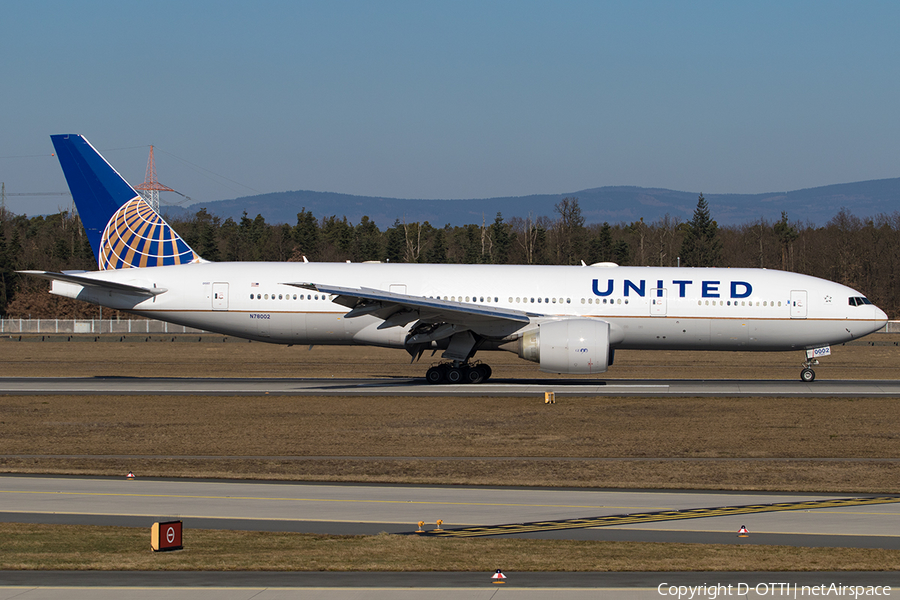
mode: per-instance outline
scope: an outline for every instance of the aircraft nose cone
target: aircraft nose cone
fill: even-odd
[[[875,327],[874,331],[877,331],[885,326],[888,320],[888,318],[885,312],[876,306],[873,306],[874,310],[874,315]]]

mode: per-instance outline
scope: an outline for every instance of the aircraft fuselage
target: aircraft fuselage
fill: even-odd
[[[811,348],[849,341],[882,328],[886,315],[872,304],[852,304],[850,299],[864,296],[841,284],[794,273],[763,269],[442,265],[345,263],[209,263],[103,271],[83,275],[111,281],[168,289],[152,298],[88,288],[71,283],[54,281],[53,293],[219,333],[284,344],[362,344],[402,348],[412,324],[380,328],[384,319],[369,315],[346,319],[347,308],[331,302],[334,296],[288,285],[293,282],[309,282],[377,289],[424,298],[437,298],[465,305],[515,309],[533,314],[532,323],[499,331],[481,349],[490,349],[543,322],[582,316],[611,323],[611,347],[629,349],[785,350]]]

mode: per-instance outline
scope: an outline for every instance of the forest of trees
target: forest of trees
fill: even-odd
[[[339,216],[316,216],[302,209],[295,224],[269,225],[262,216],[221,220],[202,209],[188,219],[172,220],[171,225],[205,259],[215,261],[303,261],[372,261],[438,263],[547,264],[573,265],[612,261],[621,265],[756,267],[787,270],[837,281],[860,291],[895,319],[900,311],[900,212],[862,219],[843,209],[822,227],[790,219],[785,212],[777,223],[761,219],[736,226],[718,227],[702,194],[691,221],[667,216],[653,222],[585,224],[577,198],[565,198],[553,208],[553,216],[504,218],[500,213],[478,224],[436,227],[429,223],[406,223],[399,220],[383,231],[366,216],[356,225]],[[48,282],[16,274],[16,270],[93,270],[97,265],[78,217],[65,212],[47,217],[29,217],[0,212],[0,316],[7,318],[53,318],[98,317],[97,307],[48,295]]]

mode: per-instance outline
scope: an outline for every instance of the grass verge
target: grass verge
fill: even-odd
[[[149,548],[149,529],[114,527],[22,524],[1,523],[0,528],[0,570],[62,570],[345,571],[493,571],[500,565],[507,571],[877,571],[900,569],[900,550],[841,548],[802,548],[774,546],[503,539],[456,540],[452,539],[431,539],[383,534],[374,536],[332,536],[292,533],[242,532],[216,530],[185,530],[185,550],[153,554]]]
[[[0,472],[124,476],[130,469],[140,477],[153,476],[447,484],[706,489],[897,493],[900,489],[900,415],[892,398],[667,398],[567,397],[552,406],[532,397],[349,397],[282,396],[272,397],[162,396],[0,396]]]
[[[2,457],[0,461],[0,472],[124,477],[125,472],[133,471],[140,477],[170,477],[291,481],[435,484],[501,486],[532,486],[635,489],[678,489],[863,494],[895,494],[900,488],[900,466],[899,462],[847,461],[842,462],[742,460],[669,461],[621,460],[608,461],[548,460],[482,460],[380,459],[344,460],[339,458],[299,460],[285,459],[248,459],[210,458],[192,459],[128,457],[106,458]]]

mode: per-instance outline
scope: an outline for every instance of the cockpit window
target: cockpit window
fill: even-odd
[[[873,303],[865,297],[849,297],[849,306],[857,306],[870,305]]]

